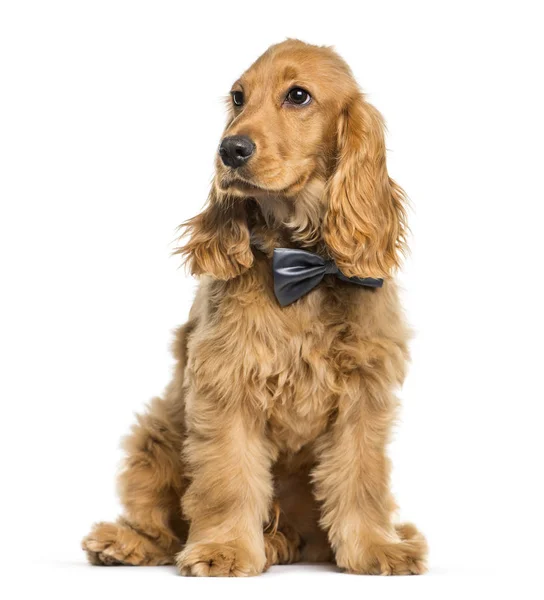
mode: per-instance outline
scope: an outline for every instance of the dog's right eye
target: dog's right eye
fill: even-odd
[[[244,102],[244,96],[243,92],[239,91],[234,91],[232,92],[231,93],[232,99],[235,106],[242,106]]]

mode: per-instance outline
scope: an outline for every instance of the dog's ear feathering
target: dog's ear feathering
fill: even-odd
[[[192,275],[208,274],[217,279],[228,280],[241,274],[253,264],[253,255],[250,248],[250,236],[247,224],[244,202],[238,198],[230,198],[225,195],[220,195],[212,188],[206,207],[201,213],[182,224],[179,228],[181,232],[180,239],[187,238],[187,242],[175,250],[174,254],[181,254]]]
[[[347,276],[372,277],[388,277],[399,266],[406,247],[406,215],[404,206],[406,198],[403,191],[389,176],[387,170],[383,120],[379,112],[358,93],[347,104],[338,120],[337,141],[337,165],[327,185],[328,208],[324,224],[324,239],[340,270]]]

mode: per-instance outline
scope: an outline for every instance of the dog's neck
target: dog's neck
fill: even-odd
[[[286,197],[279,194],[264,195],[252,199],[248,204],[248,223],[251,235],[251,245],[268,256],[272,256],[274,248],[283,247],[302,248],[320,253],[326,253],[322,240],[322,224],[326,206],[325,195],[325,180],[314,177],[296,197]]]

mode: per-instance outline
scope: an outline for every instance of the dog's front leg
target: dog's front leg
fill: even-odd
[[[264,419],[242,402],[225,398],[219,400],[196,397],[188,403],[190,408],[188,419],[189,430],[184,454],[192,481],[182,501],[184,514],[191,521],[187,545],[176,557],[181,574],[199,576],[243,576],[256,575],[263,571],[266,561],[262,524],[267,520],[272,496],[272,480],[270,470],[272,454],[265,437]]]
[[[321,524],[328,532],[330,542],[335,554],[337,564],[348,572],[371,574],[418,574],[424,572],[427,547],[425,539],[412,524],[393,525],[392,516],[396,506],[389,489],[389,461],[386,455],[386,447],[395,412],[396,398],[385,389],[378,389],[374,380],[373,386],[363,385],[357,395],[347,394],[341,399],[336,420],[317,444],[317,466],[313,474],[317,498],[322,504]]]

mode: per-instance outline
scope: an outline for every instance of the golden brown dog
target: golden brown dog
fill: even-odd
[[[388,177],[382,118],[364,99],[346,63],[331,49],[290,40],[272,47],[232,86],[228,124],[218,153],[214,185],[205,210],[184,225],[188,240],[179,250],[201,282],[188,322],[178,330],[173,348],[178,368],[163,398],[155,398],[124,443],[128,455],[119,483],[125,514],[115,523],[97,523],[82,544],[92,563],[146,565],[177,563],[182,574],[252,576],[277,563],[332,560],[351,573],[386,574],[422,573],[425,569],[426,541],[413,525],[393,523],[395,504],[389,489],[389,466],[386,449],[397,405],[394,390],[404,379],[408,336],[392,276],[405,246],[404,192]],[[320,286],[283,309],[274,296],[271,263],[274,248],[302,248],[334,261],[346,276],[385,278],[383,288],[369,289],[326,275]]]

